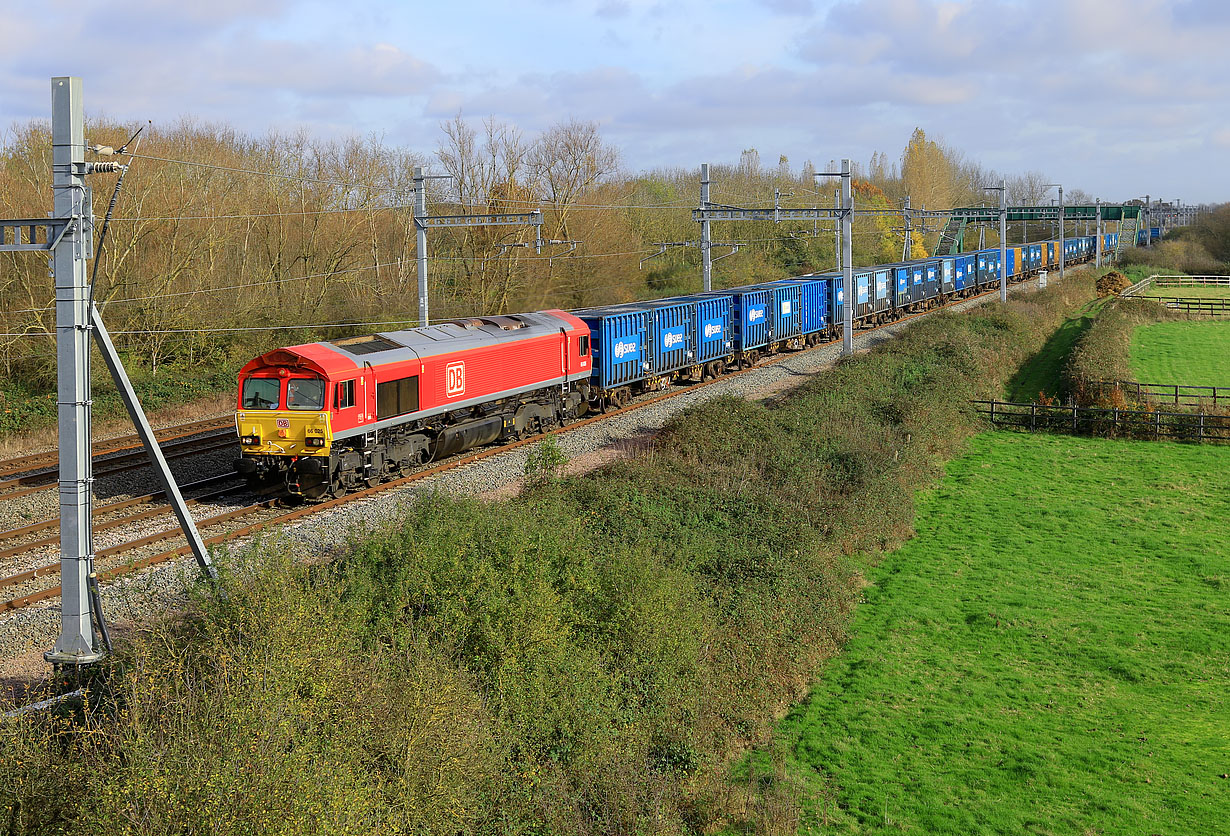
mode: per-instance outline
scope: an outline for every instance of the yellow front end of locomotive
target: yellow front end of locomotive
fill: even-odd
[[[268,455],[294,457],[317,456],[329,457],[332,441],[332,432],[328,413],[278,410],[244,410],[236,413],[236,427],[243,455]]]

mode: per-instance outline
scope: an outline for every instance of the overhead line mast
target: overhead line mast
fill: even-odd
[[[48,252],[55,284],[61,573],[61,631],[53,649],[43,655],[52,665],[79,667],[97,662],[105,655],[108,643],[93,564],[90,339],[92,333],[147,449],[194,554],[208,578],[216,577],[208,554],[135,395],[91,297],[87,264],[94,255],[92,197],[84,178],[91,174],[124,170],[117,162],[87,163],[85,157],[82,81],[75,77],[52,78],[52,184],[54,200],[51,218],[0,220],[0,252]],[[94,619],[98,622],[104,647],[95,643]]]

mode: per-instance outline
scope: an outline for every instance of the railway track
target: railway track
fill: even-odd
[[[545,436],[571,431],[604,419],[629,412],[782,362],[803,352],[789,352],[747,368],[660,394],[647,394],[621,408],[577,420],[549,431],[498,446],[458,455],[439,463],[426,465],[412,473],[341,497],[280,512],[279,507],[285,498],[264,499],[197,520],[198,529],[208,529],[262,515],[259,519],[204,539],[206,546],[218,545],[393,489],[542,440]],[[181,536],[178,527],[171,527],[96,552],[96,570],[100,580],[109,580],[179,558],[192,553],[188,545],[146,554],[136,554],[149,546]],[[56,597],[61,593],[59,585],[48,585],[59,573],[59,563],[49,563],[0,578],[0,595],[17,595],[0,599],[0,613],[16,611]],[[959,304],[998,293],[997,289],[951,301],[938,307],[908,315],[887,325],[896,325]],[[96,527],[96,531],[103,531],[171,512],[168,507],[139,512],[126,519]],[[0,544],[11,538],[46,530],[59,524],[57,520],[47,520],[24,528],[0,533]],[[156,493],[96,508],[97,515],[156,501]],[[229,489],[220,488],[192,500],[199,507],[208,500],[225,496]],[[19,554],[18,546],[0,552],[0,560],[11,554]],[[832,340],[810,347],[808,351],[836,344],[841,340]],[[203,480],[184,487],[207,487],[212,480]],[[51,545],[59,539],[49,537],[39,541],[41,546]]]
[[[58,450],[51,450],[0,461],[0,478],[19,473],[27,473],[48,468],[55,468],[58,464]],[[172,441],[208,431],[234,427],[234,420],[230,415],[166,428],[155,433],[160,442]],[[138,448],[142,445],[140,439],[135,433],[97,442],[92,445],[92,456],[97,457]]]
[[[225,449],[236,445],[235,432],[233,427],[201,430],[160,441],[164,455],[169,460]],[[0,501],[17,498],[55,488],[58,478],[58,468],[25,473],[0,480]],[[146,452],[141,448],[105,458],[99,458],[97,452],[93,467],[93,474],[96,479],[119,474],[149,465]]]

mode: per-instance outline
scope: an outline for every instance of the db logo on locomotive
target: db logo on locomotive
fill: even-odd
[[[464,394],[465,390],[465,366],[464,362],[455,362],[446,366],[446,393],[448,397],[456,397]]]

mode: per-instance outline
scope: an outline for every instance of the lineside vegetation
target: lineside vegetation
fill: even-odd
[[[201,597],[182,615],[132,637],[76,725],[36,718],[0,726],[0,817],[15,832],[171,832],[698,833],[741,822],[768,832],[793,832],[800,810],[794,784],[780,771],[750,791],[730,778],[731,756],[770,735],[773,717],[802,695],[819,664],[842,647],[867,561],[914,535],[914,491],[931,484],[978,426],[967,400],[1000,394],[1011,372],[1038,351],[1065,316],[1094,297],[1092,278],[1083,270],[1061,284],[961,315],[942,313],[915,323],[902,337],[821,374],[771,405],[718,398],[680,414],[643,454],[580,478],[560,478],[547,466],[523,495],[500,503],[433,497],[409,507],[401,518],[356,533],[350,548],[331,562],[304,567],[272,543],[251,551],[224,573],[224,598]]]

